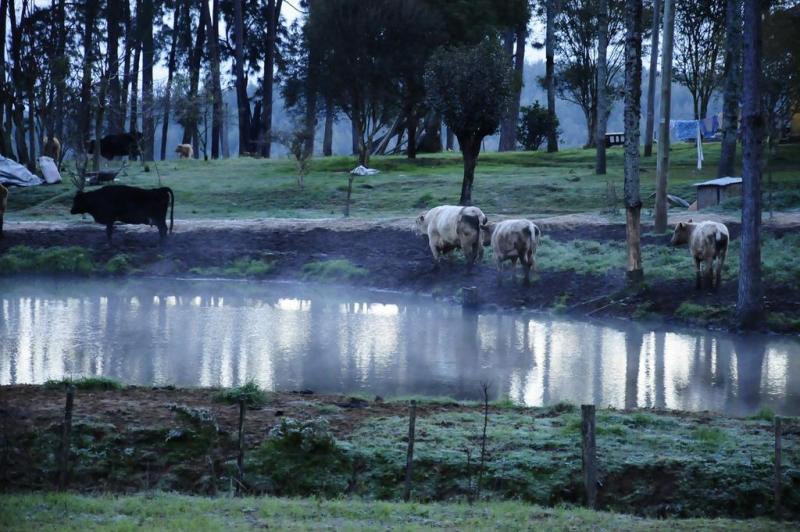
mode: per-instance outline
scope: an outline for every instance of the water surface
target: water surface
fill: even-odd
[[[492,395],[528,405],[552,404],[559,401],[590,402],[603,406],[712,410],[744,416],[766,406],[782,414],[800,415],[800,341],[795,337],[756,335],[743,336],[695,329],[672,329],[619,321],[593,321],[539,314],[468,312],[456,306],[409,295],[295,284],[212,281],[135,280],[74,280],[52,281],[0,280],[0,384],[37,383],[66,376],[107,375],[128,383],[203,386],[232,386],[252,379],[271,391],[309,389],[319,392],[365,393],[392,396],[414,394],[445,395],[461,399],[479,398],[481,381],[490,382]]]

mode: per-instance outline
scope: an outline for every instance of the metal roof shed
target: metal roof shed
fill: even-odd
[[[742,191],[742,178],[738,177],[723,177],[692,185],[697,187],[697,210],[717,205],[728,198],[741,197]]]

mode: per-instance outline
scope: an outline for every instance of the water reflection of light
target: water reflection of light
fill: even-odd
[[[311,309],[311,301],[307,300],[281,298],[275,303],[275,307],[279,310],[286,311],[307,311]]]
[[[378,316],[393,316],[399,314],[399,307],[394,304],[387,304],[373,303],[368,306],[367,310],[367,314]]]

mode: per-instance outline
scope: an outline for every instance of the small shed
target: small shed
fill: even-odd
[[[741,197],[742,191],[742,178],[738,177],[723,177],[692,185],[697,188],[697,210],[717,205],[728,198]]]

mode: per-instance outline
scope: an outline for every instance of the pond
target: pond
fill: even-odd
[[[535,313],[466,311],[459,306],[413,295],[304,284],[147,279],[125,280],[13,280],[0,281],[0,384],[43,383],[49,379],[97,375],[110,376],[130,384],[196,386],[233,386],[251,379],[270,390],[305,390],[392,396],[425,394],[463,399],[479,399],[482,382],[489,383],[491,396],[533,406],[565,401],[623,408],[642,407],[715,411],[744,416],[765,407],[782,414],[800,415],[800,340],[795,337],[735,334],[622,321],[589,320]]]

